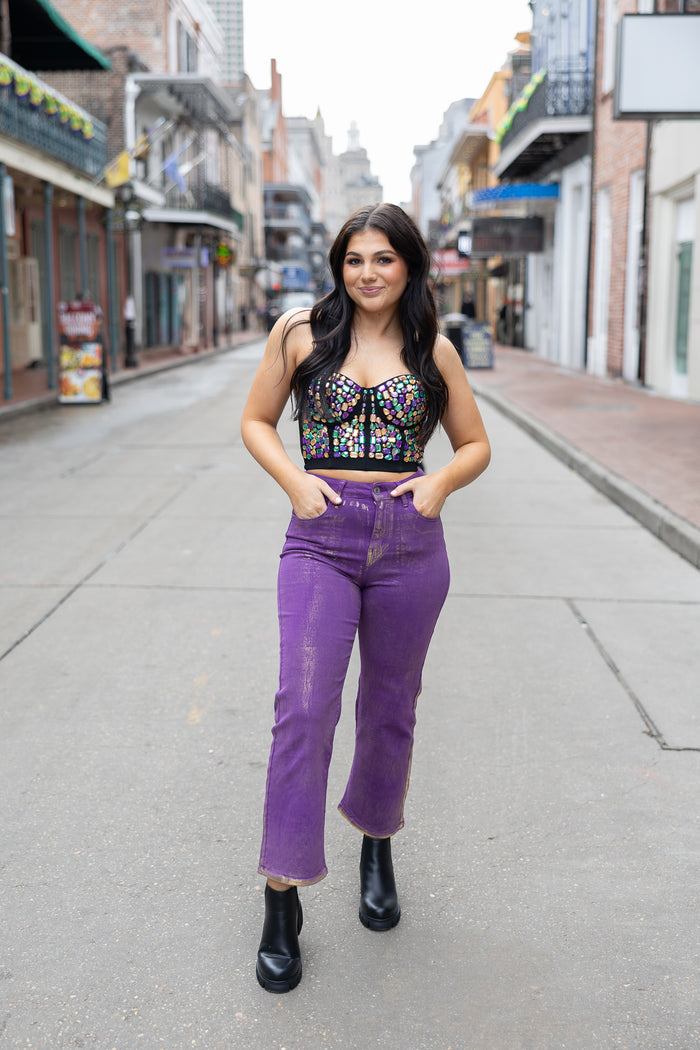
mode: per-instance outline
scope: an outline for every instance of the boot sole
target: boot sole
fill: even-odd
[[[360,909],[359,914],[360,921],[364,927],[377,932],[386,931],[395,927],[399,923],[401,916],[400,908],[395,915],[382,919],[375,918],[366,914]]]
[[[302,972],[301,967],[296,975],[288,980],[284,981],[277,981],[269,979],[263,976],[260,971],[256,963],[256,976],[261,987],[267,991],[275,993],[285,993],[292,990],[297,987],[302,978]]]

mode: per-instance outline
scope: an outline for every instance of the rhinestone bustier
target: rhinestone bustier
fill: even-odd
[[[373,387],[363,387],[340,373],[335,373],[325,382],[325,400],[321,397],[320,378],[310,385],[307,397],[307,410],[300,421],[301,448],[305,469],[343,469],[394,472],[413,471],[421,464],[424,450],[418,439],[418,432],[425,410],[425,392],[420,380],[411,374],[400,375]]]

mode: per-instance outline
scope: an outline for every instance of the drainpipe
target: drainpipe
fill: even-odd
[[[638,379],[644,386],[646,373],[647,321],[648,275],[649,186],[650,178],[651,149],[654,121],[647,119],[644,177],[643,202],[643,212],[641,238],[641,253],[639,267],[639,297],[638,310],[639,344]]]
[[[48,389],[56,389],[56,357],[54,349],[55,332],[54,323],[53,242],[53,218],[52,207],[54,192],[54,186],[47,182],[44,186],[44,213],[45,235],[46,277],[45,306],[47,321],[48,346],[46,351],[48,370]]]
[[[4,355],[4,395],[6,400],[11,400],[13,396],[10,333],[8,305],[9,296],[8,279],[8,267],[5,220],[5,182],[7,175],[7,169],[5,163],[0,163],[0,264],[2,272],[0,291],[2,302],[2,324]]]
[[[112,370],[116,371],[118,367],[118,331],[117,316],[118,306],[116,298],[114,263],[113,216],[112,209],[107,209],[106,216],[106,238],[107,272],[109,311],[109,338],[110,358]]]
[[[589,321],[591,306],[591,277],[594,243],[593,237],[594,215],[597,221],[597,215],[595,207],[596,143],[598,100],[598,88],[599,24],[601,12],[601,0],[597,0],[595,7],[595,33],[593,53],[593,70],[591,96],[592,107],[590,185],[588,236],[588,262],[586,278],[586,308],[585,312],[583,358],[584,370],[587,370],[588,360],[588,342],[590,331]]]

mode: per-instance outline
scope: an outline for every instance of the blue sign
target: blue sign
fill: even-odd
[[[305,290],[309,288],[311,275],[309,271],[300,266],[285,266],[281,266],[283,290]]]

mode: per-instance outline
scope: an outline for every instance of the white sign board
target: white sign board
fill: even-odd
[[[635,120],[700,118],[700,14],[667,14],[663,15],[623,15],[618,25],[617,36],[617,62],[613,109],[614,118]]]

